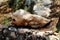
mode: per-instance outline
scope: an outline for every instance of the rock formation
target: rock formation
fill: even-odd
[[[38,15],[32,14],[31,14],[28,12],[24,10],[21,9],[19,10],[14,13],[13,12],[12,19],[13,19],[12,23],[17,25],[20,26],[18,25],[22,26],[24,25],[27,26],[28,25],[32,27],[37,27],[35,28],[40,27],[42,27],[51,21],[51,20]]]

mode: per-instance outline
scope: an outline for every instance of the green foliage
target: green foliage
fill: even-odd
[[[5,18],[1,24],[3,24],[7,26],[10,24],[10,19],[6,17]]]
[[[27,11],[30,11],[32,7],[31,6],[33,5],[31,5],[27,7],[25,4],[25,0],[11,0],[10,3],[10,5],[14,12],[15,11],[21,9],[23,9]]]
[[[10,3],[11,9],[12,7],[14,11],[15,11],[21,8],[22,6],[23,8],[24,3],[23,5],[23,0],[12,0],[8,3]]]

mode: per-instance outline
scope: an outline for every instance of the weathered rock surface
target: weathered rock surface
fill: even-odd
[[[34,0],[37,2],[34,6],[33,8],[34,14],[35,14],[45,17],[49,17],[50,15],[51,9],[50,8],[53,1],[51,0],[45,0],[47,1],[43,0],[36,0],[38,1]]]
[[[28,25],[34,27],[32,28],[36,27],[37,28],[38,27],[42,27],[46,24],[51,21],[51,20],[38,15],[33,14],[29,14],[31,13],[25,11],[21,9],[19,10],[14,13],[13,14],[12,19],[13,19],[12,23],[18,25],[22,25],[20,26],[24,25],[27,26]]]
[[[34,9],[34,14],[35,14],[45,17],[49,17],[50,16],[50,12],[51,12],[50,8],[46,7],[43,5],[39,3],[38,2],[35,6],[34,4],[33,11]]]
[[[44,3],[42,4],[47,5],[52,3],[52,0],[45,0],[47,1],[43,0],[32,0],[36,3]]]

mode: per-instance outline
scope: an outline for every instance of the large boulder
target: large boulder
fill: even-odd
[[[45,0],[47,1],[43,0],[32,0],[36,3],[35,4],[33,7],[34,14],[41,15],[39,16],[49,17],[50,15],[51,9],[50,8],[52,5],[53,1],[51,0]]]
[[[33,9],[34,13],[35,14],[46,17],[49,17],[50,16],[50,12],[51,12],[50,8],[46,7],[43,5],[39,3],[35,4],[37,5],[34,5]]]
[[[28,12],[22,9],[19,10],[14,13],[13,12],[12,18],[12,20],[13,18],[12,23],[18,26],[21,25],[19,26],[24,26],[22,25],[27,26],[28,25],[34,28],[41,27],[48,23],[49,21],[50,23],[50,19],[45,18],[41,16],[33,14],[31,14]]]

